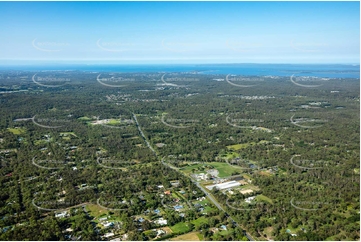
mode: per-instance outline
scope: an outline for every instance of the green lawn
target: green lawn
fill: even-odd
[[[25,133],[26,131],[25,129],[16,127],[17,128],[7,128],[9,132],[13,133],[15,135],[19,135]]]
[[[46,140],[35,140],[34,143],[36,145],[40,145],[48,143]]]
[[[216,162],[211,162],[210,164],[216,168],[219,172],[219,175],[217,175],[221,178],[231,176],[233,172],[237,171],[241,173],[242,171],[243,173],[243,169],[237,167],[233,167],[226,163]]]
[[[110,125],[119,125],[120,124],[120,120],[118,119],[110,119],[108,123]]]
[[[257,201],[264,201],[268,203],[273,204],[273,201],[269,198],[263,195],[259,195],[256,197]]]
[[[178,223],[175,225],[171,227],[170,227],[173,232],[176,233],[184,233],[188,231],[189,231],[188,225],[186,223],[182,222],[181,222],[179,223]]]
[[[61,131],[60,136],[72,136],[77,137],[75,133],[73,132],[62,132]]]
[[[154,232],[155,231],[149,230],[145,231],[144,230],[144,234],[147,236],[150,236],[148,235]]]
[[[197,235],[200,241],[203,241],[204,240],[204,236],[200,233],[197,233]]]
[[[197,169],[203,166],[203,164],[193,164],[195,165],[186,166],[182,168],[179,169],[183,171],[186,173],[191,173],[192,168],[193,169]],[[201,172],[200,170],[199,172]]]
[[[208,199],[204,199],[203,201],[199,202],[198,203],[204,206],[205,204],[209,204],[210,202],[209,203]]]
[[[92,216],[99,218],[100,216],[104,216],[108,214],[108,210],[104,209],[99,206],[95,204],[90,204],[86,205],[86,208]]]
[[[200,225],[208,223],[208,219],[205,217],[200,217],[197,219],[190,222],[196,226],[197,225],[201,226]]]
[[[220,157],[224,159],[224,158],[228,160],[235,158],[240,156],[240,154],[236,152],[230,151],[225,154],[227,155]]]
[[[84,121],[88,121],[93,120],[93,119],[86,116],[78,118],[78,120]]]
[[[180,199],[181,201],[181,198],[180,198],[178,193],[176,192],[172,192],[171,195],[173,198]]]
[[[232,232],[227,226],[227,230],[223,230],[219,232],[219,234],[224,236],[230,234]]]
[[[176,193],[176,194],[181,201],[187,201],[187,199],[181,194],[177,191],[174,191],[173,194]],[[188,207],[188,204],[187,205]]]
[[[249,142],[251,143],[238,144],[232,145],[227,146],[227,149],[232,150],[239,150],[245,148],[246,148],[251,145],[255,145],[257,143],[253,142]]]
[[[231,176],[233,172],[237,171],[241,173],[244,170],[238,167],[233,167],[228,164],[224,162],[208,162],[206,163],[200,164],[196,164],[182,168],[180,170],[189,175],[191,172],[192,174],[192,169],[196,169],[203,166],[204,165],[210,165],[212,166],[219,171],[219,175],[217,175],[221,178]],[[200,172],[206,173],[207,168],[203,171],[196,171],[196,173],[202,173]]]
[[[216,211],[218,210],[209,206],[205,206],[207,207],[203,207],[205,208],[203,212],[207,213],[215,211]]]
[[[108,221],[113,222],[122,222],[122,221],[118,216],[114,215],[110,215],[108,219]]]
[[[245,185],[241,187],[243,191],[244,190],[251,189],[251,190],[256,191],[260,190],[259,187],[251,184],[246,184],[248,185]]]
[[[268,144],[270,142],[266,140],[262,140],[257,143],[255,142],[244,143],[242,144],[236,144],[227,146],[227,149],[230,150],[237,151],[248,147],[249,146],[264,144]]]

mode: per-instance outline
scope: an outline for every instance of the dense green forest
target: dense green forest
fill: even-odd
[[[73,237],[64,237],[66,227],[72,227],[72,236],[78,240],[109,240],[103,235],[112,231],[115,237],[127,234],[127,240],[164,240],[195,231],[201,240],[246,240],[244,229],[256,240],[360,240],[360,157],[359,149],[360,128],[359,79],[298,79],[309,87],[295,85],[289,77],[254,77],[226,79],[226,75],[211,75],[180,73],[131,73],[127,74],[72,71],[42,73],[2,71],[0,82],[0,199],[0,240],[69,240]],[[247,194],[236,192],[232,195],[217,188],[208,192],[222,205],[223,212],[207,198],[208,204],[199,209],[200,199],[206,195],[197,185],[204,187],[212,181],[197,184],[192,176],[202,164],[217,169],[224,178],[239,174],[253,191]],[[162,227],[153,221],[164,217],[173,232],[160,237],[152,230]],[[109,229],[99,225],[101,215],[108,216],[119,223],[117,228]],[[248,203],[240,202],[252,196],[264,199],[260,202]],[[61,219],[53,216],[64,209],[71,215]],[[96,215],[91,206],[104,209],[103,214]],[[180,204],[185,208],[180,213],[172,208]],[[228,230],[214,232],[221,226],[226,226]],[[147,218],[142,222],[135,222],[140,216]],[[151,211],[161,208],[161,215]],[[169,190],[173,195],[165,194]]]

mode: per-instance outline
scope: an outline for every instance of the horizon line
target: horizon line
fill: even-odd
[[[169,63],[164,62],[158,63],[147,63],[143,62],[135,63],[127,63],[121,62],[117,63],[107,62],[102,61],[98,63],[91,63],[84,61],[40,61],[36,60],[35,63],[15,63],[15,61],[10,61],[14,63],[1,63],[2,61],[0,60],[0,66],[8,66],[41,65],[67,64],[84,65],[227,65],[252,64],[265,65],[269,64],[284,65],[358,65],[359,67],[360,63],[358,62],[332,62],[328,63],[322,62],[307,62],[309,63],[301,62],[294,62],[290,63],[282,62],[205,62],[183,63]],[[28,60],[23,62],[29,62]]]

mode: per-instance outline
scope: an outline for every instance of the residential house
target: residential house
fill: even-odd
[[[157,231],[157,237],[162,235],[166,233],[164,230],[160,229],[158,230]]]
[[[246,204],[247,203],[251,203],[255,198],[255,196],[251,196],[253,197],[249,197],[245,199]]]
[[[179,210],[183,209],[183,205],[178,205],[174,206],[174,209],[177,211],[181,211]]]
[[[180,183],[179,180],[174,180],[176,181],[170,181],[170,184],[175,187],[178,187]]]
[[[103,224],[105,228],[113,227],[114,225],[114,223],[112,222],[108,222],[104,224]]]
[[[160,218],[156,220],[153,222],[159,225],[167,225],[167,220],[163,219],[164,218]]]
[[[121,241],[121,240],[118,236],[118,238],[111,239],[110,241]]]
[[[106,233],[103,237],[107,238],[110,237],[114,236],[115,234],[111,232],[110,233]]]
[[[64,218],[68,215],[67,211],[64,211],[60,213],[56,213],[55,216],[57,218]]]

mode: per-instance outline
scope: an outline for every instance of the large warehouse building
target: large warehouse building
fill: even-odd
[[[215,187],[220,190],[228,189],[231,188],[236,187],[242,185],[237,181],[230,181],[228,182],[221,183],[219,184],[206,186],[207,189],[211,190]]]

